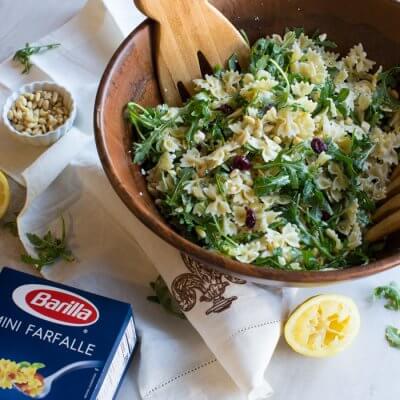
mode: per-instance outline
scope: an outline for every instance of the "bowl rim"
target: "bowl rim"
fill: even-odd
[[[400,264],[400,254],[395,254],[367,264],[342,269],[322,271],[292,271],[257,267],[251,264],[245,264],[225,256],[214,253],[186,239],[169,226],[161,223],[159,218],[142,211],[140,207],[124,188],[124,184],[118,177],[112,166],[112,161],[106,145],[103,120],[103,105],[107,98],[106,93],[113,84],[113,70],[118,67],[135,36],[152,26],[153,22],[147,18],[130,33],[119,46],[109,61],[101,78],[95,100],[94,113],[94,127],[96,146],[105,172],[113,188],[124,203],[143,224],[159,237],[181,252],[189,255],[207,266],[218,265],[218,269],[227,273],[239,275],[253,279],[269,281],[298,285],[312,285],[325,284],[362,278],[387,270]]]
[[[46,81],[33,81],[25,84],[13,91],[6,99],[2,111],[2,117],[3,121],[10,133],[21,137],[25,137],[33,140],[41,138],[46,138],[54,135],[69,124],[73,123],[75,119],[77,111],[76,102],[70,90],[56,82],[44,80]],[[12,106],[21,94],[27,92],[27,89],[35,87],[35,86],[42,87],[47,86],[45,85],[53,86],[64,93],[59,93],[63,98],[65,93],[70,97],[71,103],[71,109],[68,117],[63,124],[52,130],[40,135],[31,135],[26,132],[20,132],[14,128],[14,127],[10,122],[7,115]],[[35,91],[43,89],[36,88]]]

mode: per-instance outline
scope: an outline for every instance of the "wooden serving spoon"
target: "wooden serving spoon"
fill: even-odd
[[[249,52],[249,48],[243,37],[229,21],[213,6],[206,0],[134,0],[136,5],[144,14],[158,22],[155,39],[155,57],[157,65],[159,82],[164,100],[168,105],[180,105],[182,101],[181,93],[193,94],[192,80],[202,76],[199,58],[204,57],[212,68],[217,65],[224,66],[231,55],[236,54],[240,65],[245,67]]]
[[[387,198],[383,204],[377,209],[372,217],[374,224],[367,232],[365,236],[366,240],[370,242],[374,242],[382,239],[386,236],[400,230],[400,163],[394,170],[391,176],[391,181],[387,187]]]

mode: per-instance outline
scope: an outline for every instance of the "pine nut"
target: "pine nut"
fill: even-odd
[[[54,91],[44,91],[40,90],[33,93],[24,93],[20,95],[7,113],[7,117],[17,131],[23,132],[27,132],[33,136],[42,134],[51,131],[65,123],[69,116],[70,112],[69,107],[65,106],[64,100],[58,92]]]

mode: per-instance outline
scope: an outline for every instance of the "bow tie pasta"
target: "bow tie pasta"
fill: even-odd
[[[39,363],[17,362],[5,359],[0,359],[0,389],[12,389],[16,386],[27,395],[34,398],[41,394],[44,386],[43,377],[37,373],[38,369],[44,368],[44,364]]]

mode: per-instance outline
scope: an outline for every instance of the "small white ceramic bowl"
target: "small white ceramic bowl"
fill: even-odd
[[[76,104],[70,92],[64,87],[53,82],[37,81],[23,86],[6,99],[3,109],[2,116],[4,123],[8,129],[9,134],[17,140],[21,142],[36,146],[48,146],[54,143],[67,133],[72,126],[76,116]],[[65,106],[69,107],[70,113],[68,118],[64,123],[56,129],[43,134],[33,136],[26,132],[20,132],[16,130],[8,119],[7,114],[11,107],[21,94],[28,92],[31,93],[39,90],[56,91],[63,97]]]

